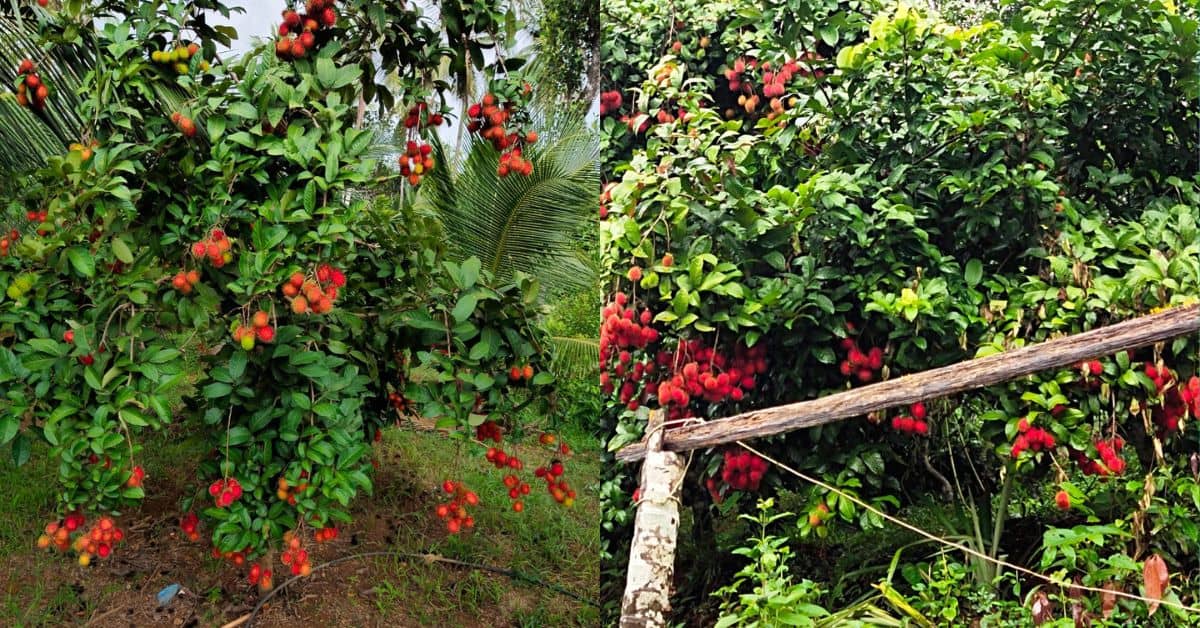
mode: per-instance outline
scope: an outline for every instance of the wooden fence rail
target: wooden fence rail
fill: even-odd
[[[872,412],[1003,383],[1041,371],[1053,369],[1200,331],[1200,304],[1172,309],[1074,335],[873,384],[811,400],[748,412],[704,423],[671,428],[664,436],[662,446],[666,451],[686,451],[789,432],[859,416]],[[638,461],[645,456],[645,442],[630,445],[618,451],[615,458],[624,462]]]

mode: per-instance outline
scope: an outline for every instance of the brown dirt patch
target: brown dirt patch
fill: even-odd
[[[88,626],[100,628],[218,627],[249,614],[260,597],[243,579],[243,572],[210,558],[208,544],[183,541],[178,532],[178,503],[193,472],[182,468],[170,479],[162,478],[141,508],[120,518],[127,538],[110,559],[82,569],[68,557],[34,550],[9,557],[0,564],[0,611],[14,617],[18,626]],[[361,558],[323,568],[275,596],[253,623],[260,628],[309,625],[327,628],[346,626],[520,626],[552,609],[551,617],[579,617],[580,603],[547,589],[493,574],[438,564],[402,563],[376,558]],[[397,545],[412,546],[414,541],[443,539],[445,531],[426,511],[435,494],[384,468],[376,478],[377,489],[389,493],[387,503],[378,505],[371,497],[362,498],[356,508],[354,523],[345,527],[336,541],[309,547],[313,566],[360,553],[395,549]],[[172,583],[182,584],[182,594],[160,609],[155,594]],[[564,574],[554,579],[573,589],[579,574]],[[41,524],[31,521],[29,533],[32,540]],[[558,625],[582,625],[580,620]]]

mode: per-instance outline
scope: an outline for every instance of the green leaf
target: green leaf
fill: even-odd
[[[245,371],[249,359],[244,351],[238,351],[231,354],[228,370],[229,377],[231,382],[235,382],[241,378]]]
[[[331,89],[339,89],[358,80],[361,75],[360,69],[356,66],[344,66],[338,69],[336,79],[328,87]]]
[[[338,77],[337,68],[332,59],[323,57],[317,59],[316,64],[317,77],[321,85],[326,88],[332,88]]]
[[[978,285],[982,278],[982,274],[983,270],[981,260],[972,258],[966,265],[964,275],[964,279],[969,287],[974,287]]]
[[[106,371],[101,380],[102,386],[106,388],[117,378],[124,372],[115,366]]]
[[[250,441],[252,435],[246,427],[242,426],[236,426],[231,428],[227,431],[226,440],[228,446],[240,446]]]
[[[321,364],[314,364],[299,368],[298,372],[311,379],[322,379],[330,376],[331,372],[329,368]]]
[[[336,180],[340,167],[340,162],[341,142],[330,142],[326,157],[325,168],[325,178],[328,183]]]
[[[103,386],[97,373],[95,368],[91,367],[87,367],[84,371],[84,378],[89,387],[98,391],[103,390]]]
[[[69,348],[64,344],[48,338],[36,338],[28,341],[29,347],[37,352],[60,357],[69,354]]]
[[[0,444],[5,444],[12,440],[17,434],[20,426],[20,422],[16,416],[11,415],[0,418]]]
[[[240,101],[229,104],[228,111],[233,115],[241,118],[250,119],[257,119],[259,116],[257,109],[251,104],[244,101]]]
[[[459,286],[463,289],[467,289],[476,285],[481,271],[481,262],[479,258],[473,256],[464,261],[460,269],[459,280]]]
[[[474,386],[479,390],[482,391],[490,389],[495,384],[495,379],[491,376],[485,373],[480,373],[475,375],[473,382]]]
[[[12,442],[11,448],[12,458],[15,466],[21,466],[28,462],[31,452],[32,444],[29,438],[24,434],[19,434]]]
[[[834,25],[825,25],[819,29],[818,34],[825,43],[830,46],[834,46],[838,43],[839,37],[838,28]]]
[[[471,360],[476,361],[490,358],[494,356],[499,345],[500,341],[500,334],[491,327],[484,329],[481,334],[480,339],[470,350],[469,357]]]
[[[225,117],[218,115],[210,115],[206,120],[209,137],[211,141],[216,142],[224,133],[226,128],[227,122]]]
[[[130,408],[126,408],[118,411],[118,416],[127,424],[140,427],[145,427],[149,425],[149,423],[143,414]]]
[[[306,212],[313,213],[316,207],[317,187],[315,180],[310,180],[304,189],[303,198],[303,206]]]
[[[128,245],[120,236],[113,238],[111,245],[114,254],[118,259],[124,263],[129,264],[133,263],[134,259],[133,254]]]
[[[203,394],[206,398],[215,399],[228,396],[232,391],[232,387],[228,384],[219,382],[215,382],[208,385],[203,388]]]
[[[70,262],[77,272],[85,277],[92,278],[95,273],[95,262],[91,253],[82,247],[74,247],[67,250],[66,254]]]
[[[462,322],[466,320],[473,314],[478,303],[479,297],[476,293],[472,292],[461,296],[451,313],[456,322]]]
[[[309,445],[309,459],[320,464],[328,464],[332,462],[335,452],[333,447],[329,442],[323,441],[319,441]]]
[[[247,148],[253,149],[256,144],[256,139],[247,132],[240,131],[230,135],[227,140]]]
[[[429,313],[423,310],[417,310],[406,313],[401,319],[402,323],[419,330],[436,331],[443,331],[447,328],[443,322],[434,320],[430,317]]]
[[[265,251],[275,248],[287,238],[288,234],[287,228],[281,225],[273,225],[268,227],[261,227],[255,232],[258,237],[256,240],[256,247],[258,250]]]

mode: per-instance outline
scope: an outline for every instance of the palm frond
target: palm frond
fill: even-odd
[[[498,153],[490,144],[473,138],[465,156],[459,159],[450,157],[442,146],[435,144],[435,157],[440,164],[422,185],[421,200],[436,209],[445,226],[451,250],[460,257],[478,256],[500,284],[512,280],[519,271],[537,277],[550,295],[591,285],[596,281],[596,271],[579,256],[575,235],[592,214],[598,187],[598,143],[579,113],[567,113],[549,116],[538,127],[544,129],[538,142],[524,151],[523,157],[535,164],[531,176],[512,175],[501,178],[497,173]]]
[[[551,336],[550,339],[554,346],[554,359],[551,367],[559,378],[565,378],[599,376],[599,342],[594,338],[558,336]]]
[[[57,44],[48,50],[40,48],[36,23],[18,16],[4,15],[0,17],[0,72],[4,85],[0,92],[0,172],[19,172],[38,167],[50,156],[64,154],[67,145],[80,140],[86,123],[79,115],[81,99],[79,94],[84,76],[91,70],[93,56],[80,45]],[[27,58],[36,61],[39,74],[52,90],[44,108],[40,113],[17,105],[14,88],[17,78],[16,71],[21,61]]]

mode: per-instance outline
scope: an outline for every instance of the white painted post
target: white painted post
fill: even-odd
[[[663,429],[655,429],[663,423],[663,412],[653,411],[648,424],[647,454],[643,462],[640,485],[641,501],[637,508],[620,623],[621,628],[655,628],[665,626],[670,612],[669,600],[673,576],[679,519],[679,492],[686,465],[685,458],[678,453],[661,451]]]

